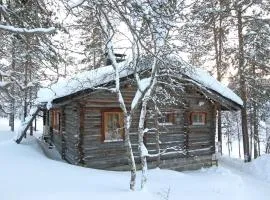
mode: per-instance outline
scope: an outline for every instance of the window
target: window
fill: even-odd
[[[204,112],[192,112],[191,115],[191,125],[205,125],[206,123],[206,113]]]
[[[60,123],[61,119],[61,115],[59,110],[52,110],[51,114],[52,120],[52,126],[53,130],[54,130],[59,132],[60,130],[60,126],[61,128]]]
[[[103,141],[106,142],[118,141],[122,141],[124,137],[124,126],[123,113],[120,111],[107,111],[103,112]]]
[[[168,112],[163,112],[161,117],[159,119],[159,121],[158,119],[160,125],[170,125],[175,124],[175,113],[172,111]]]

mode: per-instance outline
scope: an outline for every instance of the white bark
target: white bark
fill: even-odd
[[[114,67],[115,73],[115,89],[118,99],[118,101],[122,110],[124,114],[125,137],[125,147],[126,147],[129,160],[130,167],[131,173],[130,188],[131,190],[135,190],[136,176],[136,166],[132,148],[130,140],[129,130],[130,130],[131,119],[132,119],[130,115],[127,111],[125,101],[124,101],[120,87],[120,79],[118,65],[116,61],[116,59],[113,53],[113,49],[112,46],[111,41],[108,41],[107,46],[107,48],[106,48],[108,52],[109,58],[112,62],[112,66]]]
[[[139,129],[138,127],[139,134],[138,141],[139,145],[139,149],[141,161],[142,173],[141,184],[141,188],[143,189],[147,181],[147,163],[145,151],[146,147],[145,147],[143,139],[144,137],[144,124],[147,110],[146,108],[147,104],[147,100],[144,100],[142,104],[141,112],[140,114]]]
[[[164,20],[166,18],[162,18],[162,14],[159,14],[152,10],[154,8],[159,8],[160,4],[156,2],[152,2],[151,5],[146,6],[146,7],[142,5],[144,12],[146,18],[151,18],[151,22],[149,27],[152,32],[153,41],[154,45],[152,54],[153,56],[152,70],[151,72],[149,85],[145,89],[142,93],[142,104],[140,116],[139,121],[139,125],[138,129],[139,135],[138,139],[139,149],[141,161],[142,174],[141,185],[141,189],[143,189],[147,181],[147,158],[148,154],[145,154],[146,148],[143,142],[144,135],[145,131],[144,132],[145,127],[144,127],[146,116],[147,111],[147,107],[149,100],[157,81],[156,79],[157,73],[159,67],[157,63],[157,59],[159,59],[162,54],[162,51],[165,45],[165,41],[169,31],[165,28],[166,24]],[[136,79],[140,90],[140,84],[138,83],[139,79],[137,76]]]
[[[120,86],[120,78],[118,64],[116,60],[115,56],[113,52],[112,37],[114,36],[109,36],[109,33],[107,32],[106,31],[105,27],[102,27],[103,31],[106,32],[106,35],[110,37],[106,38],[108,39],[106,47],[109,59],[111,60],[115,73],[115,92],[116,92],[119,104],[124,114],[124,118],[125,138],[125,145],[129,162],[131,174],[130,184],[130,188],[131,190],[135,190],[136,178],[136,166],[134,157],[129,133],[131,121],[132,121],[131,113],[132,112],[128,113],[125,102],[123,98]],[[110,27],[110,22],[107,17],[103,12],[103,17],[109,25]]]
[[[136,177],[136,167],[130,140],[129,132],[133,114],[138,105],[142,105],[138,129],[138,144],[142,167],[142,176],[141,187],[143,188],[147,180],[147,162],[146,158],[148,155],[146,147],[143,143],[143,139],[145,131],[144,125],[147,111],[148,102],[157,82],[156,77],[158,69],[157,60],[161,60],[166,43],[166,39],[171,22],[171,15],[168,15],[167,10],[161,5],[163,4],[170,7],[169,10],[174,10],[174,4],[166,0],[161,2],[149,1],[136,1],[126,2],[116,1],[87,1],[87,5],[91,7],[96,11],[96,15],[99,19],[100,26],[102,34],[105,38],[106,42],[105,50],[111,62],[114,69],[115,81],[115,86],[114,91],[117,95],[118,102],[124,114],[125,144],[130,164],[131,176],[130,185],[130,189],[134,190]],[[126,36],[130,42],[132,53],[132,64],[134,68],[134,75],[138,86],[137,93],[139,94],[137,99],[133,99],[131,108],[127,107],[121,92],[119,70],[114,53],[113,42],[117,40],[117,34]],[[142,78],[140,75],[141,68],[137,66],[139,58],[143,58],[144,54],[149,56],[153,59],[152,68],[149,77],[142,77],[150,80],[146,87],[141,87],[140,84]],[[71,6],[76,7],[82,5],[86,0],[79,0]],[[125,24],[125,31],[117,27],[121,24]],[[156,12],[159,8],[161,12]],[[118,24],[115,24],[116,20]]]

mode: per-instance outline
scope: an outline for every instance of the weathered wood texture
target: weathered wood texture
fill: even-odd
[[[119,108],[115,94],[105,90],[94,92],[77,97],[65,104],[58,104],[62,108],[61,121],[61,129],[60,133],[52,133],[52,139],[57,149],[61,152],[64,159],[73,164],[102,169],[109,169],[118,170],[127,169],[127,160],[123,141],[111,142],[104,142],[102,139],[102,112],[108,108]],[[150,168],[158,165],[163,168],[183,169],[193,169],[210,165],[212,156],[215,151],[215,123],[216,113],[214,105],[201,94],[190,88],[185,96],[186,106],[166,106],[166,110],[173,110],[175,114],[175,124],[165,125],[160,124],[159,129],[159,136],[161,152],[160,159],[162,160],[157,164],[158,156],[148,158]],[[137,142],[138,138],[137,132],[139,117],[139,112],[134,113],[130,137],[135,157],[136,163],[140,162]],[[145,136],[145,144],[150,154],[157,154],[156,135],[155,131],[149,131]],[[193,111],[206,112],[206,124],[197,126],[190,124],[190,116]],[[125,87],[123,91],[123,96],[127,104],[130,105],[135,93],[134,87]],[[155,121],[152,115],[147,115],[146,128],[155,128]]]
[[[186,98],[187,105],[186,110],[186,114],[188,118],[186,120],[188,136],[188,142],[187,140],[188,148],[188,155],[193,156],[210,155],[215,153],[215,142],[216,120],[216,110],[214,104],[208,100],[201,94],[195,90],[192,90],[192,88],[188,88]],[[206,125],[191,125],[190,120],[190,116],[193,111],[206,113]]]

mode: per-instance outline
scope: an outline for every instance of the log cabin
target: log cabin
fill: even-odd
[[[55,84],[49,89],[41,89],[38,94],[43,109],[44,123],[43,138],[52,144],[61,155],[63,159],[72,164],[98,169],[115,170],[128,170],[128,161],[124,147],[123,114],[119,106],[115,93],[105,89],[114,86],[114,72],[112,66],[107,66],[78,74],[71,78],[62,80]],[[148,168],[158,167],[179,170],[191,170],[216,164],[215,151],[216,120],[217,106],[221,106],[221,110],[239,110],[242,106],[242,101],[235,93],[204,71],[195,67],[192,72],[180,72],[185,84],[181,92],[181,100],[176,103],[163,106],[159,106],[160,112],[154,112],[153,107],[149,106],[147,117],[145,124],[149,131],[145,134],[144,143],[149,153],[157,156],[148,156]],[[137,90],[132,70],[120,70],[120,76],[121,90],[126,104],[130,106]],[[138,139],[138,123],[139,111],[134,113],[131,127],[130,136],[136,162],[139,164]],[[128,65],[123,61],[120,68]]]

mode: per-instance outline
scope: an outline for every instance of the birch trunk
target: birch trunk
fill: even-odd
[[[115,56],[114,57],[111,41],[109,40],[107,44],[106,48],[108,52],[109,59],[111,60],[113,68],[114,68],[115,72],[115,89],[120,107],[122,110],[124,114],[125,137],[125,145],[131,173],[130,186],[130,190],[135,190],[136,178],[136,166],[133,152],[129,133],[130,127],[132,120],[131,115],[129,115],[120,89],[120,79],[118,65]]]
[[[125,139],[125,145],[128,161],[131,173],[130,185],[130,189],[133,190],[135,190],[136,178],[136,166],[134,156],[130,139],[129,130],[130,132],[130,125],[132,120],[130,115],[129,117],[127,113],[124,113],[124,117]]]
[[[139,148],[142,172],[141,185],[141,189],[143,189],[147,181],[147,158],[146,160],[147,152],[146,147],[145,147],[143,139],[144,137],[144,126],[147,109],[147,101],[149,100],[144,99],[142,103],[142,105],[139,122],[139,129],[138,127],[139,134],[138,138]]]

